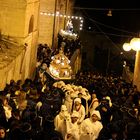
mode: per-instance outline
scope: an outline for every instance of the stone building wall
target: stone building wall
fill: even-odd
[[[64,29],[65,27],[66,22],[66,18],[58,16],[54,17],[55,16],[50,16],[43,14],[41,14],[42,12],[47,13],[54,13],[59,12],[59,16],[60,14],[65,15],[69,15],[72,13],[70,12],[72,9],[70,7],[74,1],[66,0],[41,0],[40,3],[40,12],[39,29],[39,43],[47,44],[51,47],[57,47],[57,35],[60,29]]]
[[[2,89],[7,82],[8,84],[11,79],[17,80],[19,79],[23,80],[27,78],[33,78],[33,72],[35,71],[36,61],[37,48],[38,38],[38,20],[40,4],[40,0],[0,0],[0,30],[3,37],[8,39],[18,44],[16,49],[19,49],[19,46],[23,45],[27,46],[12,60],[10,64],[0,69],[0,75],[6,75],[4,76],[0,76],[0,89],[1,87]]]
[[[17,44],[17,49],[20,49],[20,46],[24,46],[18,54],[8,63],[4,67],[0,68],[0,90],[3,89],[7,82],[8,83],[9,83],[11,79],[17,80],[22,79],[20,80],[24,80],[27,78],[33,78],[36,64],[36,60],[37,50],[38,43],[45,43],[51,46],[52,48],[52,43],[54,47],[56,47],[57,41],[57,34],[60,29],[64,29],[66,21],[65,18],[56,17],[52,16],[46,16],[39,14],[42,12],[46,12],[53,13],[58,10],[60,14],[66,15],[64,14],[70,15],[72,9],[69,7],[73,5],[71,4],[75,0],[0,0],[0,31],[2,35],[3,38],[6,39],[5,38],[14,43]],[[0,51],[0,55],[5,56]],[[2,58],[1,61],[3,61]],[[38,38],[39,35],[39,40]]]

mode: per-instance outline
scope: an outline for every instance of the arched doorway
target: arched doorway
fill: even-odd
[[[29,35],[32,31],[33,32],[34,21],[34,17],[33,14],[30,18],[29,24],[28,33]]]

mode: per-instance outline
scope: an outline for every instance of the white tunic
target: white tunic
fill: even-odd
[[[80,131],[79,126],[77,123],[78,122],[73,123],[70,121],[72,120],[66,122],[67,129],[67,133],[65,139],[66,140],[79,140],[79,129]],[[68,136],[69,134],[69,138]]]
[[[71,113],[72,108],[72,104],[73,100],[71,99],[71,95],[70,94],[66,94],[65,101],[64,100],[64,105],[66,105],[68,112]]]
[[[59,113],[55,118],[54,120],[55,130],[59,131],[62,135],[64,140],[65,138],[65,134],[66,136],[67,130],[66,121],[69,120],[70,116],[71,115],[67,114],[67,118],[64,113],[62,114],[63,113]]]
[[[100,106],[99,105],[99,102],[97,98],[94,98],[91,103],[89,107],[89,112],[91,112],[96,109],[96,107]]]
[[[97,139],[100,132],[103,127],[102,123],[99,121],[94,122],[90,119],[92,118],[88,118],[84,120],[81,125],[80,130],[80,139],[78,140],[96,140]]]
[[[79,118],[78,122],[82,123],[81,122],[85,119],[85,107],[81,104],[77,109],[75,106],[75,104],[73,110],[77,111],[79,114]]]

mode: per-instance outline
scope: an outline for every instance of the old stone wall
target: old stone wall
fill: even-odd
[[[0,31],[3,37],[7,39],[12,42],[17,43],[17,50],[21,47],[19,46],[24,46],[22,50],[14,57],[10,63],[5,62],[7,65],[0,69],[0,91],[7,84],[5,83],[9,83],[11,79],[17,80],[22,79],[20,80],[24,80],[27,78],[33,78],[36,64],[36,60],[37,50],[38,43],[45,43],[49,45],[51,47],[57,47],[57,35],[60,29],[64,29],[65,27],[66,19],[64,16],[63,18],[59,16],[49,16],[39,14],[42,12],[48,13],[52,13],[52,14],[58,11],[61,14],[65,15],[69,15],[71,14],[70,10],[73,10],[69,7],[72,6],[73,0],[0,0]],[[4,58],[3,52],[1,52],[1,53]],[[38,38],[39,35],[39,40]]]
[[[17,80],[19,79],[24,80],[27,78],[33,78],[36,64],[36,57],[37,51],[38,35],[39,31],[38,30],[39,11],[40,5],[40,0],[0,0],[0,30],[3,37],[8,39],[13,42],[17,43],[17,49],[19,49],[19,46],[24,45],[22,46],[26,46],[20,53],[16,54],[16,56],[10,63],[4,62],[8,64],[0,70],[0,89],[4,87],[5,84],[10,82],[11,79]],[[3,55],[4,58],[3,52],[0,53]]]
[[[65,27],[66,22],[66,18],[64,17],[59,16],[62,15],[70,15],[72,10],[70,7],[71,6],[72,6],[73,1],[67,0],[41,0],[40,3],[40,11],[39,28],[39,43],[47,44],[51,47],[57,47],[57,35],[60,29],[64,29]],[[59,12],[59,15],[55,17],[51,15],[46,15],[49,13],[53,14],[57,12]]]

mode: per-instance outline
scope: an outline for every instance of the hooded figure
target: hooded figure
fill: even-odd
[[[71,115],[71,120],[70,121],[66,121],[67,130],[67,134],[66,135],[65,140],[79,140],[79,127],[78,123],[79,113],[77,111],[73,111],[73,113]]]
[[[96,110],[93,110],[90,115],[90,118],[85,119],[82,123],[80,129],[80,139],[78,140],[95,140],[97,139],[100,132],[103,127],[102,123],[98,120],[101,120],[100,112]]]
[[[70,118],[70,114],[69,114],[65,105],[62,105],[61,107],[61,111],[59,113],[55,118],[54,120],[55,130],[61,133],[63,137],[64,138],[65,138],[66,132],[67,131],[66,124],[66,120],[67,122]]]
[[[81,123],[85,118],[85,108],[81,103],[81,99],[80,98],[76,98],[74,101],[73,111],[72,112],[75,110],[76,111],[79,113],[79,117],[78,124],[82,124]]]
[[[69,113],[71,113],[73,100],[72,101],[71,95],[73,94],[73,90],[67,90],[69,91],[65,92],[65,99],[64,104],[65,104],[67,108]]]
[[[91,100],[89,106],[89,113],[96,109],[99,105],[99,101],[95,92],[93,92],[91,96]]]
[[[100,103],[98,107],[95,109],[98,110],[100,112],[101,116],[101,121],[103,125],[103,126],[107,126],[110,122],[112,118],[112,107],[110,107],[109,102],[109,100],[105,98],[103,98]]]

